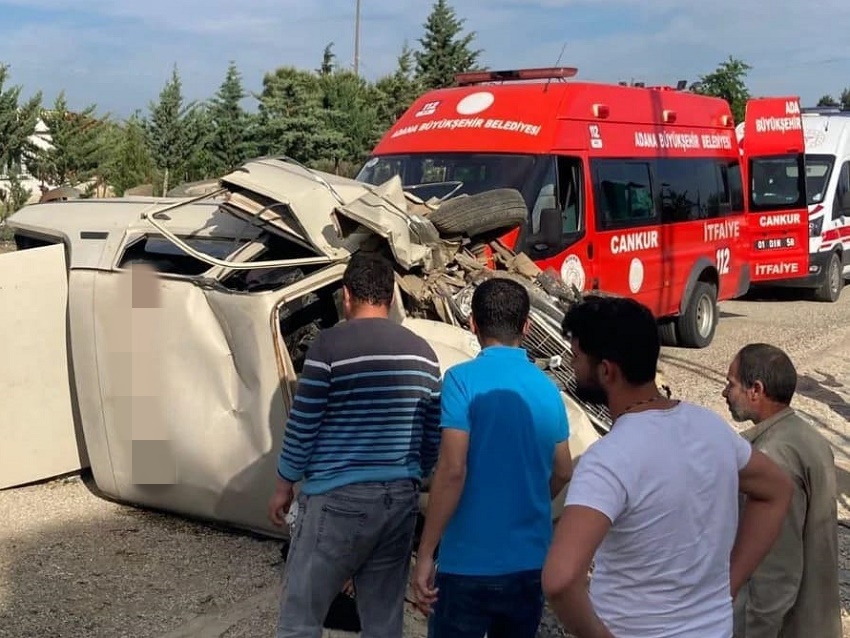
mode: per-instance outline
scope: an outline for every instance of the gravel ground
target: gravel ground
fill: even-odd
[[[218,529],[170,516],[116,504],[93,495],[86,479],[74,477],[0,493],[0,638],[122,638],[242,638],[274,635],[277,588],[281,568],[279,543]],[[662,360],[664,373],[677,396],[707,405],[725,414],[725,405],[720,395],[728,363],[741,344],[764,339],[786,348],[800,368],[801,382],[796,406],[810,416],[834,444],[841,488],[839,517],[850,518],[850,460],[847,443],[850,413],[850,289],[836,305],[794,300],[794,296],[722,303],[723,316],[713,345],[700,351],[665,348]],[[850,535],[842,527],[842,594],[846,608],[850,610]],[[425,636],[423,617],[411,611],[406,618],[406,638]],[[545,619],[539,635],[553,638],[566,635],[551,617]],[[844,636],[850,638],[850,617],[846,617]],[[351,636],[327,631],[325,638]]]

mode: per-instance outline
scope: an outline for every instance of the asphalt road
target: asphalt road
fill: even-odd
[[[278,543],[223,531],[174,517],[115,504],[95,497],[81,480],[74,478],[0,493],[0,638],[242,638],[274,635],[277,589],[281,565]],[[723,316],[713,345],[703,350],[665,349],[662,358],[663,370],[677,397],[706,404],[726,415],[721,393],[728,364],[739,347],[751,341],[767,341],[787,349],[802,375],[796,406],[810,416],[834,444],[841,485],[840,516],[847,519],[850,490],[848,446],[850,398],[850,288],[835,305],[793,299],[723,302]],[[425,636],[423,618],[410,612],[406,637]],[[850,569],[848,538],[842,538],[842,569]],[[540,633],[551,637],[560,633],[550,627]],[[850,597],[850,585],[843,585],[843,594]],[[846,624],[845,636],[850,636],[850,622]]]

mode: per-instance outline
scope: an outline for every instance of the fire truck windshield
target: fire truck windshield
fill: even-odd
[[[356,176],[357,180],[376,185],[381,184],[395,175],[399,175],[405,190],[424,200],[434,197],[441,199],[465,194],[470,195],[498,188],[513,188],[519,190],[528,201],[531,194],[526,192],[530,184],[536,182],[542,167],[548,166],[546,156],[490,153],[426,153],[422,154],[400,154],[371,157],[364,165]]]

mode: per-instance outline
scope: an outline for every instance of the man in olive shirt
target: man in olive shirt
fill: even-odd
[[[755,343],[742,348],[731,363],[723,395],[734,419],[739,422],[753,421],[755,425],[742,434],[754,447],[773,459],[792,477],[795,487],[792,503],[779,539],[735,599],[734,638],[842,638],[840,610],[835,466],[833,453],[827,440],[789,406],[797,386],[797,374],[793,363],[783,351],[769,344]]]

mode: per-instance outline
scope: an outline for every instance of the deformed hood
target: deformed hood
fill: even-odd
[[[433,248],[439,241],[439,235],[427,219],[409,210],[400,179],[394,176],[380,187],[310,169],[285,159],[269,158],[249,162],[221,179],[222,185],[229,190],[226,200],[227,209],[241,217],[261,221],[268,230],[279,233],[332,260],[345,259],[373,234],[386,239],[398,263],[406,269],[431,263]]]

